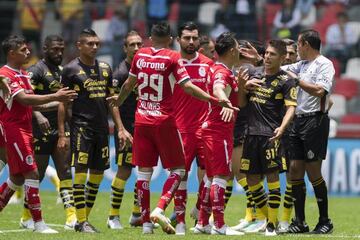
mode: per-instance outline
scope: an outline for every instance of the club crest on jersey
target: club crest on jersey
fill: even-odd
[[[118,87],[119,81],[117,79],[113,79],[112,82],[113,87]]]
[[[28,72],[28,75],[31,79],[33,76],[33,72]]]
[[[204,67],[200,67],[198,71],[200,76],[203,77],[205,77],[206,73],[206,71]]]
[[[33,164],[34,160],[32,155],[27,155],[29,156],[26,156],[25,160],[26,164],[31,165]]]
[[[276,78],[275,80],[271,82],[271,84],[274,88],[275,87],[278,85],[279,82]]]
[[[138,59],[136,63],[137,68],[141,69],[144,68],[149,68],[151,69],[164,71],[165,69],[165,63],[153,62],[148,62],[144,60],[146,59],[140,58],[142,59]]]
[[[103,69],[102,74],[104,77],[108,77],[109,75],[107,71],[105,69],[104,71]]]
[[[223,80],[223,74],[222,73],[218,73],[215,75],[215,79],[218,80]]]

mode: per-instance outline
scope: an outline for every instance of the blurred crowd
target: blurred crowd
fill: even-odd
[[[236,33],[239,39],[243,39],[265,41],[270,38],[291,38],[295,40],[299,31],[306,28],[314,28],[322,33],[323,47],[323,54],[339,60],[341,73],[345,71],[346,61],[350,58],[359,56],[359,40],[360,30],[354,32],[353,28],[360,28],[359,21],[360,1],[356,0],[219,0],[215,1],[201,0],[194,1],[186,0],[19,0],[17,1],[0,1],[0,41],[11,33],[20,33],[30,42],[34,58],[38,57],[41,53],[41,40],[50,33],[61,33],[67,43],[66,61],[73,58],[76,53],[74,46],[78,32],[85,27],[91,27],[100,32],[104,47],[100,54],[111,54],[109,60],[113,66],[117,66],[124,56],[121,48],[124,36],[129,29],[135,29],[143,36],[147,35],[150,26],[155,22],[162,20],[168,20],[174,30],[178,24],[192,19],[201,26],[202,33],[215,38],[221,33],[228,30]]]

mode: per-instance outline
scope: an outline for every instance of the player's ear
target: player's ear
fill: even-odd
[[[76,44],[77,49],[80,49],[81,47],[81,42],[79,41],[77,41]]]
[[[180,37],[176,37],[177,42],[180,43]]]

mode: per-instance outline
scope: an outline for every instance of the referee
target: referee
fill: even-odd
[[[328,109],[330,92],[333,84],[335,71],[332,62],[320,54],[321,41],[318,32],[311,30],[306,30],[301,32],[298,38],[298,53],[302,61],[283,67],[299,75],[299,84],[297,106],[293,126],[290,133],[290,160],[290,175],[291,179],[295,210],[295,217],[289,228],[289,233],[300,233],[309,232],[309,228],[305,221],[305,208],[306,188],[304,180],[305,171],[314,189],[319,211],[319,222],[311,233],[316,234],[327,234],[333,232],[333,225],[328,216],[328,204],[327,187],[321,173],[322,160],[324,160],[326,156],[329,128],[329,118],[326,111]]]

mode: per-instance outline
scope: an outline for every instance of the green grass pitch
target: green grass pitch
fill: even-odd
[[[125,193],[121,210],[121,221],[126,229],[119,231],[109,230],[106,225],[106,221],[109,208],[109,199],[110,193],[104,192],[99,194],[94,207],[90,215],[90,222],[102,232],[98,234],[83,234],[64,230],[61,225],[65,222],[64,212],[61,204],[56,206],[56,196],[54,192],[45,192],[41,193],[44,220],[61,233],[53,235],[44,235],[32,233],[31,231],[21,231],[18,226],[19,221],[22,209],[22,205],[8,205],[0,215],[0,239],[15,239],[19,240],[42,239],[95,239],[99,240],[126,239],[176,239],[174,238],[195,240],[200,239],[265,239],[266,237],[260,234],[254,234],[234,237],[226,236],[195,235],[188,231],[186,236],[172,236],[164,234],[160,229],[156,229],[154,234],[150,236],[143,236],[141,232],[142,228],[131,228],[128,223],[128,219],[131,212],[133,199],[132,193]],[[275,237],[278,239],[318,239],[322,238],[341,239],[360,239],[360,202],[359,198],[351,198],[331,197],[329,204],[329,214],[333,221],[335,230],[332,234],[322,236],[300,235],[283,235]],[[225,219],[227,224],[231,226],[237,224],[238,220],[244,216],[245,206],[245,196],[236,194],[233,195],[225,212]],[[314,197],[308,197],[306,207],[307,222],[312,230],[317,221],[318,212],[316,203]],[[188,213],[195,201],[195,194],[190,194],[188,202]],[[152,207],[154,207],[159,196],[158,194],[152,194]],[[193,221],[188,216],[187,221],[188,228],[192,227]],[[167,209],[167,215],[170,215],[172,206]]]

